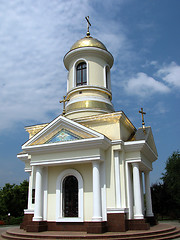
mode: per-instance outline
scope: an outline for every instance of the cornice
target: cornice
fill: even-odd
[[[100,49],[101,48],[91,47],[84,47],[82,48],[78,48],[70,51],[65,55],[63,60],[64,62],[64,64],[67,70],[69,70],[69,65],[71,61],[74,61],[74,57],[79,57],[79,55],[83,55],[92,54],[94,57],[94,55],[98,55],[99,58],[102,58],[107,61],[110,67],[111,68],[113,64],[114,60],[114,59],[111,53],[106,50]]]
[[[100,162],[104,161],[104,158],[100,155],[91,155],[89,156],[83,156],[85,157],[79,156],[81,157],[66,158],[60,159],[62,158],[57,159],[43,160],[36,161],[32,161],[30,165],[32,166],[45,165],[47,166],[58,165],[73,163],[88,163],[94,161],[102,161]]]
[[[134,141],[124,142],[124,148],[125,152],[131,152],[136,151],[140,152],[145,155],[150,162],[154,162],[158,157],[150,147],[145,140],[141,140],[139,141]]]
[[[100,138],[94,138],[84,139],[73,141],[61,142],[57,143],[45,144],[28,146],[24,146],[21,148],[27,152],[27,153],[31,154],[35,153],[39,153],[43,152],[43,153],[61,152],[70,150],[70,151],[74,150],[89,149],[95,148],[106,149],[111,145],[111,143],[109,139],[105,137],[104,138],[98,137]]]

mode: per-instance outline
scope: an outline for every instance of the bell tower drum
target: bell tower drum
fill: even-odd
[[[67,70],[69,71],[67,83],[67,97],[68,101],[66,105],[65,112],[65,116],[71,119],[93,115],[114,112],[113,106],[111,102],[112,98],[111,88],[110,71],[114,61],[113,57],[102,42],[90,36],[89,27],[90,26],[89,17],[85,17],[88,23],[87,31],[87,35],[83,38],[74,43],[70,50],[64,57],[64,64]]]

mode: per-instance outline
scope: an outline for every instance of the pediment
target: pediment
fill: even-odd
[[[156,156],[158,155],[154,139],[151,127],[146,127],[145,129],[145,133],[143,129],[144,128],[139,128],[136,132],[134,136],[129,140],[131,141],[138,141],[145,140],[145,141],[152,150]]]
[[[72,141],[82,139],[82,137],[77,135],[74,133],[68,130],[63,128],[64,129],[62,129],[56,134],[45,143],[55,143],[59,142]]]
[[[22,149],[24,149],[29,146],[45,145],[60,144],[66,142],[79,141],[85,139],[100,138],[104,138],[104,135],[101,134],[80,124],[73,121],[62,116],[59,116],[44,128],[25,143],[22,147]]]
[[[154,153],[158,156],[157,150],[154,139],[152,131],[152,130],[149,126],[149,133],[146,140],[147,144],[150,146]]]

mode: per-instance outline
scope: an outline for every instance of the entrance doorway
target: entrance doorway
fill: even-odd
[[[63,217],[78,217],[78,181],[76,177],[72,175],[68,176],[63,180],[63,189],[62,193],[63,199]]]

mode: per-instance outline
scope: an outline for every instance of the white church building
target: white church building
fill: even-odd
[[[84,231],[91,233],[116,232],[137,229],[149,229],[148,219],[153,220],[149,173],[152,169],[152,163],[158,158],[151,127],[144,127],[136,129],[123,111],[117,112],[113,109],[111,86],[110,70],[113,65],[113,57],[102,42],[90,36],[88,27],[87,35],[74,44],[64,57],[64,65],[68,72],[67,87],[67,94],[63,101],[64,105],[63,114],[46,124],[24,127],[29,134],[29,140],[22,147],[22,152],[16,156],[25,163],[25,172],[29,172],[29,183],[28,206],[24,211],[24,220],[20,227],[27,231],[32,232],[48,230]]]

